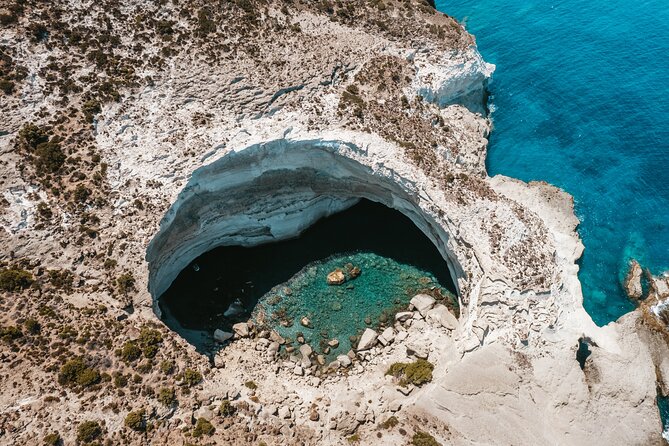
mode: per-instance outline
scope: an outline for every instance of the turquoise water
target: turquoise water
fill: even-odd
[[[285,338],[295,341],[300,334],[316,352],[325,353],[328,340],[335,339],[340,342],[338,347],[332,349],[325,356],[334,357],[339,354],[344,354],[357,344],[357,338],[367,326],[379,330],[394,323],[394,312],[405,310],[411,298],[420,292],[428,293],[438,298],[457,313],[457,298],[438,283],[437,279],[429,272],[418,267],[370,252],[357,252],[345,254],[337,254],[327,259],[311,263],[289,280],[275,287],[260,299],[254,311],[254,317],[257,321],[261,312],[267,315],[263,318]],[[327,274],[337,269],[346,272],[347,281],[339,285],[327,285]],[[354,279],[348,272],[354,267],[360,268],[361,274]],[[301,322],[302,317],[307,317],[312,324],[306,328]]]
[[[550,2],[533,0],[477,0],[459,1],[437,0],[437,8],[464,22],[468,30],[476,35],[479,48],[485,59],[498,67],[491,87],[494,128],[489,147],[488,170],[491,175],[502,174],[527,180],[544,180],[563,188],[575,197],[577,214],[581,221],[580,233],[586,248],[581,264],[580,276],[584,295],[584,306],[597,324],[606,324],[634,308],[624,295],[620,286],[628,258],[635,257],[657,274],[669,268],[669,103],[667,99],[669,74],[669,4],[666,0],[638,1],[607,0]]]

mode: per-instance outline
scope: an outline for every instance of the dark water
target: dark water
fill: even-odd
[[[311,310],[303,305],[290,306],[296,313],[289,315],[298,320],[309,312],[317,332],[321,325],[328,327],[330,337],[340,336],[343,340],[366,325],[364,319],[368,316],[378,317],[384,308],[378,302],[386,301],[389,308],[398,300],[408,302],[407,293],[418,289],[417,280],[427,277],[426,284],[455,292],[447,265],[433,244],[407,217],[396,211],[379,204],[363,200],[350,209],[320,221],[305,231],[299,238],[250,248],[236,246],[217,248],[199,257],[180,273],[171,286],[160,299],[160,305],[180,323],[181,327],[172,327],[177,331],[181,329],[212,331],[217,328],[228,331],[233,323],[247,319],[262,296],[275,294],[277,287],[292,286],[296,289],[290,299],[314,303]],[[332,287],[332,293],[343,293],[344,311],[323,312],[314,307],[323,303],[326,272],[314,275],[314,271],[324,271],[351,262],[363,268],[361,276],[341,287]],[[235,317],[225,317],[223,313],[236,298],[246,307],[246,312]]]

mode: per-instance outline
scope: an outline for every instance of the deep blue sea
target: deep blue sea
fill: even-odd
[[[490,175],[502,174],[526,180],[544,180],[563,188],[575,197],[577,214],[581,222],[579,231],[586,248],[581,264],[580,278],[583,288],[585,308],[598,325],[606,324],[633,308],[624,296],[621,286],[629,257],[634,257],[657,274],[669,269],[669,4],[666,0],[637,1],[621,0],[566,0],[559,2],[528,0],[436,0],[438,9],[464,22],[468,31],[476,35],[478,47],[486,60],[498,66],[491,86],[494,129],[489,146],[488,169]]]

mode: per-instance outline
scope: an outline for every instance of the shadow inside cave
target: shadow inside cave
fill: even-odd
[[[218,247],[200,256],[183,269],[158,301],[165,323],[203,353],[210,353],[218,347],[211,336],[215,329],[230,331],[234,323],[248,320],[259,299],[275,287],[286,282],[310,263],[326,259],[336,254],[359,252],[369,252],[405,264],[411,265],[431,274],[441,287],[457,294],[446,262],[433,244],[411,220],[398,211],[363,198],[359,203],[344,211],[319,221],[307,229],[297,238],[253,247],[229,246]],[[236,314],[225,313],[236,300],[242,304],[244,310]]]

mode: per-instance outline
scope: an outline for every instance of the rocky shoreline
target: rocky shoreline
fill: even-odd
[[[465,28],[421,1],[334,3],[234,1],[217,8],[198,2],[101,1],[92,4],[74,0],[55,5],[16,1],[0,8],[0,113],[0,184],[2,193],[0,279],[0,444],[116,443],[127,444],[406,444],[428,438],[441,444],[649,444],[660,440],[661,425],[656,404],[657,387],[666,388],[666,341],[639,309],[604,327],[597,327],[583,309],[577,262],[584,248],[577,236],[572,197],[552,186],[485,174],[486,145],[492,122],[480,110],[493,67],[483,61]],[[419,296],[388,330],[363,333],[356,353],[332,360],[331,374],[316,376],[312,347],[298,346],[286,360],[276,360],[277,337],[244,323],[235,329],[236,340],[217,352],[212,363],[162,323],[158,300],[181,269],[202,253],[221,245],[251,246],[295,237],[317,220],[350,207],[363,197],[403,212],[432,241],[448,265],[459,295],[459,318]],[[420,386],[399,386],[408,369],[421,371]],[[590,355],[580,363],[576,352],[586,338]]]

